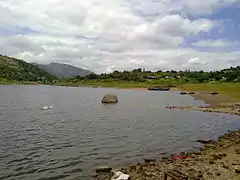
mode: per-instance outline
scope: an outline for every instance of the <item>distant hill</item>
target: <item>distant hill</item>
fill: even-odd
[[[0,78],[9,80],[24,81],[33,81],[50,82],[56,78],[55,76],[50,74],[51,73],[46,72],[38,67],[26,62],[25,61],[10,57],[0,55]]]
[[[86,76],[93,73],[91,71],[80,68],[70,65],[58,63],[51,63],[47,65],[45,65],[33,63],[33,64],[46,71],[58,77],[59,78],[66,78],[71,77],[82,76],[80,77]]]

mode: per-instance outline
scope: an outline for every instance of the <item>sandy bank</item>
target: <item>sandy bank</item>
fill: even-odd
[[[240,104],[238,100],[233,98],[226,95],[220,94],[216,95],[212,95],[209,93],[197,93],[193,95],[192,95],[195,99],[202,100],[206,103],[210,105],[206,106],[200,107],[187,107],[184,109],[189,110],[194,110],[206,112],[207,112],[226,113],[236,115],[240,115]]]

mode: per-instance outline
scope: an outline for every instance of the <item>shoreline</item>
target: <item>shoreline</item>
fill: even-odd
[[[223,113],[240,116],[240,101],[237,100],[230,97],[226,95],[221,94],[213,95],[209,93],[199,93],[191,95],[194,99],[198,100],[202,100],[208,105],[204,106],[197,106],[199,107],[190,106],[176,107],[176,109],[186,110],[190,110],[206,112],[213,113]]]
[[[218,141],[199,141],[206,144],[204,146],[200,151],[196,152],[183,152],[178,155],[174,155],[166,157],[162,156],[162,160],[158,161],[154,159],[145,159],[145,163],[128,165],[115,170],[114,172],[119,171],[130,176],[131,180],[151,180],[155,179],[164,180],[164,173],[173,170],[177,170],[187,176],[191,180],[210,180],[214,179],[219,180],[236,180],[240,179],[240,129],[233,131],[229,132],[219,137]],[[97,174],[96,179],[99,180],[110,180],[113,174],[109,173],[103,173]]]
[[[171,87],[170,90],[172,92],[178,92],[180,93],[183,89],[183,92],[190,92],[194,92],[194,94],[189,94],[187,93],[187,95],[191,95],[194,99],[198,100],[202,100],[207,104],[209,105],[205,106],[200,106],[196,107],[192,106],[184,106],[176,107],[174,106],[170,107],[166,107],[172,110],[174,109],[187,110],[200,111],[204,112],[217,113],[223,113],[240,116],[240,99],[238,98],[232,98],[234,97],[227,95],[231,93],[213,95],[209,92],[197,91],[189,91],[193,89],[188,89],[188,91],[184,91],[184,88],[178,87]],[[87,85],[88,84],[81,86],[66,86],[54,84],[49,86],[53,86],[72,87],[79,87],[100,88],[111,88],[123,90],[129,90],[144,91],[148,91],[148,88],[144,87],[107,87],[103,86]],[[25,84],[0,84],[3,85],[36,85],[38,86],[42,84],[33,84],[27,83]],[[48,86],[47,83],[46,86]]]

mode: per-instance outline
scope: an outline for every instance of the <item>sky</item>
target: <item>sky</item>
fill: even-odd
[[[240,65],[240,0],[68,0],[0,0],[0,54],[20,58],[28,62],[34,62],[44,64],[55,62],[69,64],[90,70],[96,73],[107,73],[117,70],[131,70],[137,68],[144,68],[147,70],[202,70],[206,71],[223,69],[232,66]]]

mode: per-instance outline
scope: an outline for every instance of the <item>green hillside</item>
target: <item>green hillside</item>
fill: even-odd
[[[3,79],[11,81],[33,81],[37,82],[37,81],[46,83],[51,82],[55,79],[56,79],[56,77],[35,66],[24,61],[18,59],[0,55],[0,79]]]

